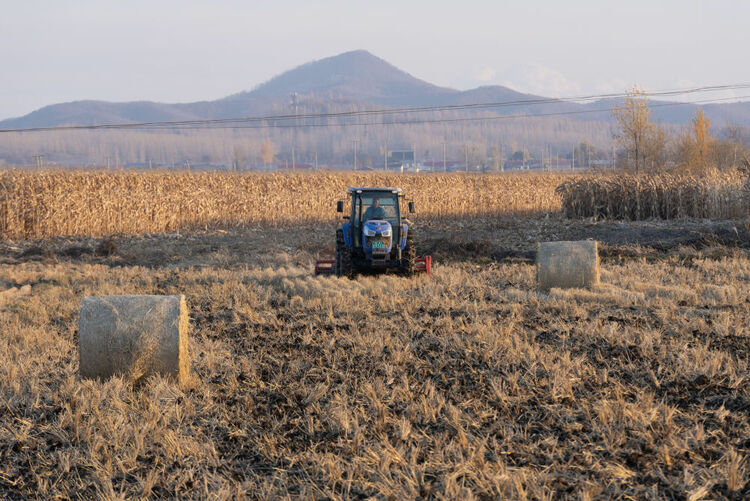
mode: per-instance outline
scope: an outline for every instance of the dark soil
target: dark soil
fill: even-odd
[[[418,255],[432,255],[434,262],[534,262],[538,242],[561,240],[580,240],[593,239],[600,242],[600,255],[603,261],[641,258],[658,259],[686,249],[699,251],[713,247],[717,256],[729,255],[735,250],[750,247],[750,236],[744,221],[734,220],[719,221],[697,220],[645,221],[630,222],[614,221],[570,220],[558,215],[531,218],[470,219],[447,222],[416,221]],[[0,243],[0,263],[14,263],[31,261],[78,261],[103,263],[117,266],[135,264],[149,267],[167,264],[200,266],[213,263],[218,259],[236,264],[257,265],[271,252],[287,252],[294,264],[312,263],[316,257],[330,257],[333,253],[333,236],[336,228],[328,224],[313,231],[263,228],[167,235],[118,236],[104,238],[60,238],[48,240]]]

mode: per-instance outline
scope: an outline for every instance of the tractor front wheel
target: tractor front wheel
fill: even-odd
[[[336,235],[335,267],[335,272],[338,277],[343,277],[352,278],[353,274],[353,269],[351,251],[346,246],[342,229],[338,229]]]

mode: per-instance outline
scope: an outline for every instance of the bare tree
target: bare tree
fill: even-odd
[[[264,140],[261,146],[261,159],[264,165],[267,165],[272,163],[274,159],[274,151],[273,144],[268,140]]]
[[[636,172],[645,167],[646,153],[646,145],[655,127],[650,121],[650,110],[648,106],[649,101],[643,89],[635,85],[621,104],[616,105],[612,110],[612,114],[616,119],[621,131],[620,138],[629,157],[633,157],[633,162]]]

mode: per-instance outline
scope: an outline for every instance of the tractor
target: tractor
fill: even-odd
[[[344,221],[336,231],[335,259],[316,260],[315,274],[335,274],[336,276],[352,278],[357,273],[397,272],[405,276],[411,276],[418,272],[431,273],[431,256],[417,258],[414,240],[414,231],[409,220],[402,216],[404,197],[400,188],[373,187],[348,188],[349,216],[343,216]],[[409,213],[415,213],[414,201],[408,201],[406,207]],[[344,213],[344,201],[340,200],[337,204],[337,212]]]

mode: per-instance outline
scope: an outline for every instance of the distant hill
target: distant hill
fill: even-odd
[[[183,108],[178,105],[141,101],[137,102],[118,103],[86,100],[88,101],[77,101],[47,106],[22,117],[7,120],[0,122],[0,126],[4,128],[16,128],[39,127],[62,125],[82,125],[143,122],[153,121],[198,119],[203,117],[194,113],[188,108]]]
[[[63,125],[79,125],[226,118],[289,112],[289,95],[295,91],[306,100],[321,103],[355,104],[362,107],[376,105],[390,107],[421,106],[437,106],[541,99],[541,97],[522,93],[500,86],[486,86],[466,91],[440,87],[414,77],[366,51],[358,50],[304,64],[275,77],[250,91],[240,92],[218,100],[181,104],[169,104],[143,101],[120,103],[97,101],[78,101],[47,106],[21,117],[0,121],[0,128],[20,128]],[[608,111],[614,104],[613,100],[584,104],[556,101],[539,105],[528,104],[510,107],[494,108],[494,112],[504,114],[551,114],[564,112],[580,112],[569,117],[583,121],[612,121]],[[704,109],[716,126],[727,122],[750,126],[750,102],[705,105]],[[657,120],[673,124],[686,124],[696,109],[692,105],[653,107],[653,116]],[[600,113],[589,112],[598,109],[606,110]]]
[[[427,105],[455,95],[457,91],[448,88],[440,87],[416,78],[364,50],[357,50],[305,64],[271,79],[250,92],[237,94],[228,99],[240,100],[246,97],[282,97],[287,98],[290,93],[313,94],[320,98],[354,100],[393,106],[420,105]]]

